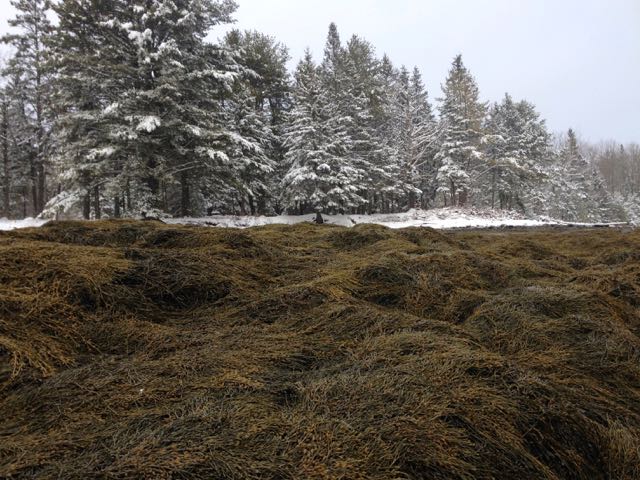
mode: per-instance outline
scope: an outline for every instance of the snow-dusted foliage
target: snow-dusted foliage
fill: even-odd
[[[35,215],[41,212],[51,192],[47,179],[50,173],[50,157],[52,148],[51,133],[51,122],[53,114],[53,106],[51,102],[51,75],[47,65],[49,58],[47,44],[53,28],[47,14],[51,6],[50,0],[10,0],[11,4],[17,12],[16,17],[8,21],[13,30],[11,34],[3,36],[1,41],[10,46],[14,53],[4,68],[4,88],[3,119],[7,124],[3,127],[2,135],[5,143],[2,147],[3,156],[4,212],[9,215],[21,210],[22,215],[26,215],[28,210]],[[22,205],[12,205],[11,192],[23,191]],[[6,165],[13,160],[14,165]]]
[[[483,124],[486,107],[479,99],[479,89],[474,79],[462,61],[462,57],[458,55],[454,60],[443,88],[444,95],[441,106],[442,142],[435,159],[439,166],[436,178],[438,192],[445,205],[464,205],[469,202],[473,184],[473,175],[481,173],[485,165],[483,152],[481,148],[483,137]]]
[[[545,201],[537,188],[545,177],[545,170],[550,154],[549,137],[544,120],[541,120],[533,105],[525,101],[514,102],[510,95],[506,94],[502,102],[491,107],[486,123],[486,133],[484,139],[485,159],[485,170],[477,176],[477,201],[494,208],[509,209],[519,209],[525,211],[529,208],[534,208]]]
[[[294,107],[290,115],[291,124],[286,134],[285,146],[288,150],[285,158],[289,167],[282,183],[284,202],[288,210],[304,213],[311,211],[337,211],[359,206],[365,201],[359,194],[359,182],[363,179],[364,172],[351,164],[349,155],[352,143],[347,130],[348,119],[341,116],[336,104],[332,102],[323,75],[329,75],[329,65],[322,69],[315,65],[308,50],[298,67],[295,76],[296,82],[293,94]]]
[[[148,215],[166,216],[308,214],[384,214],[443,206],[466,206],[517,211],[525,215],[547,215],[568,221],[637,220],[640,215],[640,147],[593,146],[580,143],[573,131],[553,146],[552,137],[532,103],[506,97],[490,107],[480,97],[479,86],[459,55],[453,60],[436,112],[432,107],[420,70],[394,66],[388,55],[377,56],[374,46],[356,34],[343,44],[336,25],[331,23],[322,60],[317,65],[308,50],[291,78],[287,69],[289,50],[274,38],[257,31],[230,30],[219,43],[211,43],[216,26],[232,22],[237,5],[231,0],[10,0],[19,13],[10,23],[13,31],[2,40],[12,46],[13,56],[4,64],[0,94],[0,214],[9,218],[33,216],[94,218]]]
[[[242,138],[226,121],[225,99],[231,96],[242,70],[229,50],[203,42],[214,25],[229,21],[236,4],[230,1],[192,0],[132,0],[107,2],[101,7],[78,0],[65,0],[55,7],[61,23],[53,39],[59,71],[57,83],[65,108],[60,120],[59,141],[60,168],[67,188],[85,190],[97,218],[103,210],[115,215],[158,212],[192,214],[192,191],[236,184],[231,158],[239,149],[254,151],[259,147]],[[102,200],[109,200],[109,208],[101,204]]]
[[[393,120],[393,143],[395,154],[396,184],[398,189],[406,190],[406,197],[407,207],[429,206],[433,202],[435,195],[435,170],[434,157],[437,150],[439,138],[439,129],[434,117],[420,72],[416,67],[410,75],[406,68],[402,67],[398,73],[393,94],[392,112]]]
[[[544,186],[547,200],[544,206],[544,213],[562,220],[585,222],[600,221],[604,219],[612,221],[626,220],[628,216],[624,206],[615,200],[612,194],[608,191],[602,175],[595,165],[591,165],[585,158],[574,132],[571,128],[561,142],[560,149],[555,153],[552,163],[549,168],[547,181]]]

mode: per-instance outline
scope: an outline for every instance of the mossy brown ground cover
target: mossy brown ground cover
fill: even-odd
[[[640,232],[623,230],[478,232],[440,233],[426,229],[389,230],[382,227],[274,226],[241,231],[177,227],[150,222],[105,222],[97,223],[52,223],[40,229],[0,234],[0,478],[423,479],[640,479]]]

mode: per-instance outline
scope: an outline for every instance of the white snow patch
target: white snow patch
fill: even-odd
[[[323,215],[325,222],[329,224],[352,227],[358,224],[376,224],[395,229],[413,227],[427,227],[446,230],[451,229],[478,228],[525,227],[562,226],[587,227],[603,226],[608,224],[596,224],[565,222],[544,217],[528,219],[514,212],[456,208],[443,208],[431,210],[411,210],[405,213],[391,214],[356,215]],[[276,224],[290,225],[307,222],[312,223],[315,218],[315,214],[308,215],[252,216],[231,216],[217,215],[200,218],[163,218],[165,222],[170,224],[228,228],[246,228]],[[0,219],[0,230],[11,230],[19,228],[38,227],[47,222],[46,220],[28,218],[23,220],[14,220]],[[610,226],[618,226],[622,224],[610,224]]]
[[[30,218],[19,220],[11,220],[4,218],[0,218],[0,231],[6,231],[23,228],[35,227],[39,227],[46,223],[49,220],[45,220]]]
[[[153,132],[157,128],[161,125],[161,119],[156,116],[147,116],[142,118],[136,128],[137,131],[145,131],[149,133]]]
[[[567,223],[546,218],[532,219],[525,218],[513,212],[508,212],[455,208],[443,208],[431,210],[411,210],[405,213],[391,214],[356,215],[323,215],[325,222],[331,224],[352,227],[358,224],[379,224],[390,228],[427,227],[438,229],[516,227],[537,227],[553,225],[563,225]],[[269,217],[263,216],[214,216],[202,218],[182,218],[168,219],[167,222],[173,224],[196,225],[221,227],[242,228],[275,224],[294,224],[306,222],[312,222],[315,218],[314,214],[299,216],[289,216],[285,215]],[[585,227],[593,225],[585,224]]]

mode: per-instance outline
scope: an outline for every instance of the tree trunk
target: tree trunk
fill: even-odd
[[[491,208],[495,210],[495,195],[496,177],[496,173],[495,168],[492,173],[492,182],[491,201]]]
[[[38,207],[40,203],[39,198],[38,191],[38,187],[37,168],[36,161],[32,153],[30,160],[30,173],[32,205],[33,215],[34,217],[38,215]]]
[[[23,210],[22,214],[23,218],[26,218],[27,216],[28,195],[28,190],[27,186],[24,186],[22,192],[23,206]]]
[[[145,182],[148,189],[151,195],[151,209],[159,209],[162,202],[161,193],[162,195],[160,181],[153,173],[156,167],[156,162],[150,159],[146,163],[147,168],[150,173],[146,177]]]
[[[160,182],[160,188],[162,193],[162,197],[161,210],[166,213],[169,209],[169,204],[167,186],[165,181],[164,180]]]
[[[237,202],[240,209],[240,214],[243,216],[247,215],[246,214],[246,208],[244,198],[241,194],[237,199]]]
[[[132,200],[131,195],[130,182],[128,178],[127,177],[126,184],[125,192],[125,196],[126,204],[125,202],[126,207],[126,211],[130,212],[132,209]]]
[[[266,215],[266,205],[267,205],[265,196],[263,195],[262,194],[259,198],[257,208],[257,213],[260,215]],[[279,207],[275,206],[275,210],[277,211]]]
[[[410,193],[409,191],[408,202],[408,208],[411,209],[415,208],[416,202],[416,197],[415,192],[411,191]]]
[[[101,214],[100,193],[100,189],[98,185],[97,184],[94,188],[94,210],[95,214],[94,218],[97,220],[101,220]]]
[[[457,206],[456,193],[456,187],[455,183],[451,180],[450,181],[451,190],[450,188],[451,205],[452,207]]]
[[[44,154],[44,114],[42,92],[42,72],[43,66],[41,60],[41,55],[40,32],[36,24],[35,39],[35,80],[36,84],[35,89],[36,138],[36,159],[38,183],[37,185],[38,195],[38,201],[34,207],[39,215],[44,210],[46,199],[46,168]]]
[[[256,211],[255,202],[253,196],[250,194],[248,194],[248,200],[250,211],[252,216],[254,216],[256,215]]]
[[[121,218],[121,200],[119,195],[114,196],[114,217],[117,218]]]
[[[41,159],[38,164],[38,198],[39,202],[37,210],[38,215],[44,210],[47,201],[46,186],[46,169],[44,164]]]
[[[2,120],[1,125],[2,145],[3,167],[4,180],[3,185],[3,195],[4,215],[7,219],[11,217],[11,199],[10,195],[11,185],[11,174],[9,152],[8,125],[8,109],[7,100],[5,99],[2,105]]]
[[[89,192],[88,192],[84,195],[83,200],[83,217],[86,221],[90,219],[91,209],[91,200]]]
[[[190,187],[188,175],[187,171],[182,171],[180,180],[181,186],[181,202],[180,215],[183,217],[187,217],[191,215],[191,204]]]

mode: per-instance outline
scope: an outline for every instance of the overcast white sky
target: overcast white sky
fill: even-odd
[[[438,97],[452,58],[459,52],[478,81],[484,100],[499,100],[507,90],[516,98],[525,98],[535,103],[553,131],[558,131],[573,127],[589,140],[614,139],[623,142],[640,141],[640,0],[236,0],[239,4],[236,27],[259,30],[274,36],[289,47],[296,62],[308,45],[320,60],[329,22],[335,21],[345,42],[354,33],[372,42],[380,54],[387,52],[396,65],[418,66],[423,72],[431,97]],[[1,0],[0,21],[6,31],[6,18],[10,16],[9,0]]]

